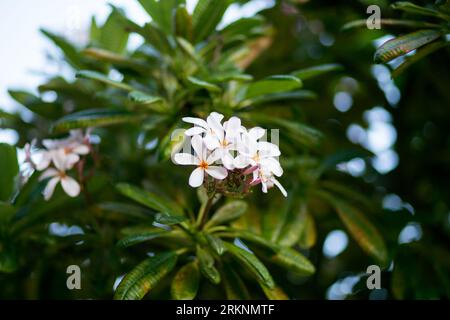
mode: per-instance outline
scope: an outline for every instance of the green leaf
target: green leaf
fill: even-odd
[[[150,109],[155,111],[162,112],[167,111],[167,109],[164,103],[164,99],[162,97],[156,96],[151,95],[140,91],[133,91],[129,93],[129,99],[134,102],[140,105],[144,105]]]
[[[125,29],[122,23],[122,15],[118,12],[120,9],[114,7],[111,13],[104,24],[101,28],[99,41],[98,41],[102,48],[117,53],[123,53],[126,49],[129,37],[129,33]]]
[[[441,41],[443,42],[435,42],[425,46],[417,51],[414,55],[406,57],[405,61],[395,69],[393,70],[391,74],[392,78],[396,78],[398,76],[402,73],[413,64],[427,56],[440,49],[444,47],[448,46],[448,43]]]
[[[228,300],[250,300],[250,295],[246,286],[242,279],[239,275],[232,267],[227,264],[224,264],[221,269],[223,277],[223,279],[226,295]]]
[[[138,0],[141,5],[147,12],[151,16],[153,20],[165,33],[169,34],[173,34],[173,17],[175,9],[180,5],[184,5],[186,1],[182,0],[166,0],[160,1],[152,0]]]
[[[305,257],[300,253],[293,249],[289,248],[283,248],[274,255],[269,259],[274,263],[279,265],[296,273],[307,276],[312,274],[315,272],[315,268],[313,264]]]
[[[265,20],[263,16],[257,15],[253,17],[247,17],[239,19],[235,21],[228,25],[220,31],[221,36],[229,39],[238,36],[242,35],[249,36],[254,29],[262,27]]]
[[[171,290],[171,294],[173,299],[180,300],[192,300],[196,297],[199,286],[200,279],[200,275],[197,260],[189,263],[184,266],[177,272],[172,281]]]
[[[95,15],[94,17],[93,15],[91,19],[90,32],[90,39],[89,39],[91,43],[98,43],[100,40],[101,34],[101,30],[96,21]]]
[[[131,216],[139,218],[147,218],[147,219],[154,216],[153,212],[147,209],[134,205],[124,203],[114,202],[104,202],[99,204],[99,208],[103,210],[108,211],[115,212]]]
[[[351,148],[349,149],[341,149],[334,153],[326,157],[322,162],[320,166],[317,170],[319,175],[329,170],[335,170],[337,165],[343,162],[349,161],[355,158],[366,158],[374,155],[366,149],[360,148]]]
[[[43,101],[39,98],[32,94],[28,92],[20,90],[8,90],[9,95],[16,101],[34,113],[38,115],[48,119],[55,119],[61,114],[60,105],[53,103],[48,103]]]
[[[14,216],[16,214],[17,210],[14,206],[8,203],[0,201],[0,228],[1,226],[1,225],[6,224],[11,221],[11,220]],[[0,158],[0,164],[2,160]],[[0,144],[0,148],[1,150],[1,146]],[[0,155],[1,157],[1,153]],[[1,176],[0,178],[1,180]],[[1,227],[0,229],[1,231]]]
[[[257,258],[254,254],[247,251],[230,243],[224,242],[228,252],[233,256],[249,270],[256,279],[260,283],[272,289],[275,285],[271,276],[269,272],[262,262]]]
[[[187,219],[183,215],[182,209],[180,208],[173,202],[148,191],[143,190],[137,187],[123,183],[119,183],[116,187],[119,192],[133,200],[154,210],[159,211],[159,214],[157,214],[156,219],[158,222],[166,224],[173,224],[181,222]]]
[[[86,110],[70,114],[56,121],[53,125],[53,129],[59,132],[79,128],[96,127],[113,125],[117,124],[133,122],[140,120],[142,116],[123,110],[111,109],[93,109],[89,110]]]
[[[262,247],[269,249],[274,252],[278,251],[279,249],[278,245],[252,232],[244,230],[234,229],[230,229],[229,232],[221,234],[221,235],[225,237],[238,238],[242,239]]]
[[[245,99],[254,98],[263,95],[285,92],[300,88],[302,84],[301,80],[294,76],[286,75],[276,75],[251,83],[248,87],[245,95]]]
[[[422,28],[440,28],[440,25],[431,23],[414,20],[398,19],[380,19],[380,25],[384,27],[389,26],[399,27],[406,28],[415,28],[413,29]],[[360,20],[356,20],[345,24],[341,29],[343,31],[359,27],[367,28],[367,19],[362,19]]]
[[[155,287],[158,282],[174,268],[177,260],[177,255],[171,251],[166,253],[162,253],[143,261],[125,276],[120,283],[114,295],[114,299],[119,300],[137,300],[141,299],[151,290]]]
[[[391,7],[396,10],[400,10],[409,13],[420,15],[436,17],[443,19],[448,21],[450,18],[449,16],[437,10],[416,5],[410,2],[404,1],[400,1],[392,4]]]
[[[219,238],[213,235],[209,234],[205,234],[205,237],[207,241],[210,246],[219,256],[223,254],[225,251],[225,247],[223,241]]]
[[[218,225],[230,222],[237,219],[244,214],[248,207],[246,202],[241,200],[235,200],[237,201],[232,201],[226,204],[219,208],[209,221],[206,223],[205,228],[210,228],[211,226]]]
[[[150,72],[151,69],[146,61],[141,59],[140,60],[132,58],[103,49],[97,48],[87,48],[82,51],[83,55],[90,58],[107,63],[111,63],[118,67],[129,68],[133,70],[141,73],[145,73]]]
[[[343,66],[339,64],[333,64],[335,63],[331,64],[325,64],[311,67],[299,70],[292,72],[292,75],[299,78],[303,81],[334,71],[339,71],[343,70]]]
[[[264,286],[261,286],[266,296],[269,300],[289,300],[289,298],[286,294],[279,286],[275,286],[274,288],[270,289]]]
[[[177,7],[175,14],[175,36],[180,37],[190,41],[192,40],[193,34],[192,18],[191,16],[184,5],[181,5]]]
[[[383,265],[387,263],[388,256],[387,255],[387,250],[383,239],[381,235],[374,225],[358,210],[345,202],[324,191],[316,191],[318,196],[329,202],[336,210],[340,218],[350,233],[363,250],[365,251]]]
[[[139,28],[135,29],[135,33],[136,32],[143,36],[150,45],[162,53],[169,54],[173,54],[173,48],[165,33],[156,25],[151,22],[146,24],[145,24],[143,28]]]
[[[216,85],[200,79],[190,76],[187,79],[189,83],[197,87],[205,89],[211,92],[220,92],[223,90],[218,86]]]
[[[200,270],[205,277],[206,278],[212,283],[215,284],[219,284],[221,280],[220,274],[214,265],[214,259],[212,255],[205,250],[203,249],[199,246],[197,246],[196,253],[197,257],[199,261]]]
[[[77,72],[76,76],[79,78],[83,78],[98,81],[114,87],[128,91],[132,91],[135,89],[130,86],[124,83],[117,81],[115,81],[109,78],[105,75],[101,73],[94,71],[86,70],[81,71]]]
[[[19,172],[19,168],[18,164],[16,147],[10,145],[5,143],[0,143],[0,201],[6,201],[10,199],[14,190],[15,186],[15,179]]]
[[[168,232],[168,231],[155,228],[150,229],[152,230],[146,231],[142,231],[134,233],[123,238],[118,241],[117,246],[124,248],[147,241],[160,237],[167,235],[171,232]]]
[[[11,273],[17,270],[18,266],[18,259],[12,246],[10,243],[6,243],[5,241],[1,241],[0,244],[0,273]]]
[[[317,94],[312,91],[308,90],[296,90],[296,91],[277,93],[264,95],[251,99],[245,100],[239,104],[239,107],[242,108],[249,106],[254,106],[263,104],[267,104],[278,101],[294,100],[311,100],[317,98]]]
[[[194,42],[197,43],[204,40],[214,32],[217,26],[220,22],[224,14],[230,3],[230,0],[215,1],[217,0],[199,0],[194,10],[192,19],[194,34]]]
[[[49,31],[44,29],[39,30],[57,46],[59,47],[64,54],[64,57],[67,62],[76,69],[82,69],[85,65],[82,59],[82,57],[79,53],[77,48],[65,39],[64,38]]]
[[[314,219],[310,213],[306,212],[305,219],[304,224],[303,222],[303,227],[300,232],[300,236],[298,245],[302,248],[308,249],[314,246],[317,240],[317,232]]]
[[[282,246],[291,247],[299,241],[301,235],[301,231],[303,228],[305,223],[307,212],[307,207],[305,203],[301,203],[296,209],[290,211],[287,218],[282,230],[278,237],[277,243]]]
[[[415,32],[404,35],[390,40],[386,42],[377,49],[374,56],[374,61],[377,63],[385,63],[395,58],[405,54],[422,46],[430,42],[435,40],[441,36],[441,32],[436,30],[420,30]]]

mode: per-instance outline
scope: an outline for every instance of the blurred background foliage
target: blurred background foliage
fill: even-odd
[[[97,148],[101,163],[87,187],[96,200],[87,207],[83,198],[69,199],[60,192],[47,204],[39,194],[42,187],[34,174],[14,200],[14,208],[2,202],[2,215],[13,212],[14,218],[0,225],[0,266],[0,298],[111,298],[118,278],[139,263],[149,251],[159,250],[159,244],[143,243],[127,249],[116,246],[123,228],[144,223],[141,216],[109,209],[106,203],[127,201],[113,189],[116,182],[128,182],[152,191],[163,192],[183,206],[195,211],[199,205],[195,191],[177,182],[187,180],[187,172],[167,161],[171,145],[167,142],[170,130],[180,125],[180,116],[188,114],[204,115],[213,108],[228,115],[236,113],[248,123],[279,129],[285,172],[282,181],[292,195],[286,203],[275,191],[266,196],[255,192],[247,201],[251,209],[234,225],[284,242],[282,235],[293,231],[285,228],[294,220],[295,247],[312,262],[317,271],[309,278],[272,265],[269,272],[291,299],[427,299],[450,297],[450,212],[449,167],[450,161],[448,69],[448,47],[441,49],[412,65],[393,80],[390,72],[406,58],[399,57],[386,64],[375,64],[373,58],[376,49],[388,39],[412,31],[406,28],[385,26],[380,30],[355,29],[341,30],[346,23],[366,18],[367,5],[379,4],[383,18],[410,19],[409,13],[393,10],[389,1],[274,1],[274,6],[259,13],[266,20],[254,19],[256,27],[243,38],[229,36],[230,42],[219,48],[232,52],[243,43],[251,49],[235,63],[256,80],[273,75],[291,75],[302,80],[303,88],[288,91],[289,97],[271,96],[234,109],[214,96],[215,86],[229,81],[195,70],[195,76],[208,76],[210,81],[184,81],[183,87],[200,89],[177,95],[177,80],[193,72],[187,59],[172,65],[150,46],[144,45],[133,52],[127,51],[128,31],[136,31],[136,26],[125,21],[120,9],[112,8],[112,15],[102,27],[92,22],[90,42],[85,48],[77,48],[51,31],[43,31],[64,53],[65,62],[76,71],[83,70],[73,82],[57,75],[39,88],[40,93],[57,92],[53,102],[23,91],[11,89],[10,96],[35,113],[31,122],[9,113],[0,113],[0,125],[20,132],[18,148],[32,140],[58,136],[67,129],[80,123],[79,119],[61,118],[68,114],[89,109],[119,109],[127,117],[142,115],[147,118],[138,126],[124,119],[120,125],[95,129],[95,134],[101,142]],[[79,264],[83,269],[82,291],[67,291],[65,270],[68,264]],[[365,286],[367,265],[383,262],[382,290],[368,290]],[[170,298],[168,277],[148,297],[153,299]],[[222,292],[206,282],[200,293],[199,298],[222,298]],[[201,32],[181,27],[180,32],[194,44],[207,38]],[[242,82],[248,81],[239,68],[226,64],[227,69],[219,71]],[[145,92],[164,93],[164,102],[129,90],[124,83]],[[214,50],[221,38],[211,41],[210,71],[217,71]],[[168,49],[157,32],[147,42],[159,41],[157,51]],[[183,102],[190,104],[168,113],[167,106]],[[339,208],[347,213],[357,211],[349,220],[334,211]],[[377,244],[378,236],[370,237],[373,225],[385,240]],[[352,226],[364,226],[368,235],[359,236]],[[187,44],[179,43],[183,56],[192,54]],[[249,291],[260,297],[259,289],[248,281]],[[317,75],[310,67],[319,65],[326,73]],[[105,75],[122,82],[105,84]],[[431,6],[435,2],[415,1],[417,5]],[[156,21],[163,29],[172,27],[164,21]],[[116,122],[114,115],[104,123]],[[272,225],[278,231],[263,229]],[[151,82],[149,74],[159,81]]]

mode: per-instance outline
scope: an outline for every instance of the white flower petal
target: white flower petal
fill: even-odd
[[[265,159],[261,159],[260,163],[263,168],[263,172],[264,171],[270,172],[279,177],[280,176],[283,174],[283,170],[279,162],[274,158],[263,158]]]
[[[53,168],[49,168],[46,170],[40,175],[39,180],[40,181],[44,180],[50,177],[55,177],[59,175],[59,171]]]
[[[223,150],[221,149],[216,149],[207,157],[206,162],[208,165],[212,164],[216,161],[221,158],[223,154]]]
[[[76,180],[69,176],[66,176],[61,179],[61,184],[63,188],[67,195],[71,197],[75,197],[79,195],[80,191],[80,186]]]
[[[265,135],[265,132],[266,130],[260,127],[255,127],[251,129],[250,129],[248,133],[252,139],[257,140],[261,138]]]
[[[51,152],[47,151],[39,151],[34,154],[34,157],[38,158],[35,164],[38,171],[41,171],[45,169],[49,166],[52,159],[52,155]]]
[[[210,134],[207,134],[204,139],[204,142],[206,146],[209,150],[213,150],[220,147],[221,146],[219,141],[217,137]]]
[[[263,141],[264,142],[258,142],[257,148],[261,157],[276,157],[281,155],[281,153],[278,146],[272,143],[267,142]]]
[[[203,184],[204,176],[204,171],[203,169],[199,167],[200,168],[196,168],[191,174],[189,178],[189,185],[192,187],[198,187],[202,185]]]
[[[265,181],[264,183],[262,180],[261,185],[263,193],[267,193],[268,191],[267,185]]]
[[[287,191],[285,189],[277,179],[273,178],[272,179],[273,183],[276,185],[284,196],[287,197]]]
[[[213,134],[217,136],[220,141],[224,139],[224,131],[223,127],[220,123],[217,118],[211,115],[207,117],[207,123],[210,129],[213,133]]]
[[[196,135],[191,138],[191,144],[193,148],[195,153],[200,160],[203,160],[203,153],[204,149],[207,149],[204,146],[203,140],[200,135]]]
[[[233,170],[235,168],[234,163],[234,159],[230,153],[228,152],[224,152],[221,158],[223,164],[225,168],[229,170]]]
[[[213,117],[216,121],[220,123],[223,120],[224,116],[224,115],[217,112],[211,112],[209,116]]]
[[[197,125],[202,127],[206,129],[208,129],[208,125],[206,121],[200,118],[189,117],[186,117],[182,118],[183,121],[189,123]]]
[[[250,161],[249,157],[248,157],[244,155],[238,155],[234,160],[233,162],[235,167],[238,168],[242,168],[240,169],[247,167],[249,164],[250,166]]]
[[[59,176],[57,177],[55,177],[49,180],[42,194],[43,194],[45,200],[49,200],[52,196],[54,192],[55,188],[57,184],[60,180]]]
[[[208,166],[208,167],[205,171],[210,175],[215,178],[221,180],[227,177],[228,172],[227,171],[224,167],[214,166]]]
[[[73,146],[72,152],[80,155],[84,155],[89,154],[90,150],[90,149],[87,145],[83,144],[81,144],[74,147]]]
[[[180,165],[198,165],[199,163],[199,159],[192,155],[187,153],[178,153],[174,155],[174,162]]]
[[[203,133],[207,130],[205,128],[198,126],[197,126],[190,128],[185,131],[185,135],[188,136],[198,135]]]
[[[80,157],[76,154],[72,153],[70,154],[66,154],[64,160],[64,165],[63,163],[64,169],[64,170],[68,170],[72,168],[80,159]]]
[[[239,136],[241,125],[241,120],[237,117],[232,117],[227,121],[226,128],[226,139],[229,140],[234,139],[238,134]],[[224,123],[224,127],[225,129],[225,125]]]

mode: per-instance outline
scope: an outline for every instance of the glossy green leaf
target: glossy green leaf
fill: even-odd
[[[129,34],[125,29],[121,21],[121,15],[117,12],[122,9],[114,8],[104,24],[101,28],[99,42],[102,48],[116,53],[123,53],[125,50],[128,42]]]
[[[150,229],[152,230],[136,232],[127,236],[123,238],[118,241],[117,246],[125,248],[137,244],[154,239],[160,237],[162,237],[170,233],[168,231],[155,228]]]
[[[51,103],[45,102],[41,99],[30,93],[22,90],[8,90],[9,95],[16,101],[34,113],[45,118],[50,119],[55,119],[61,114],[60,105],[55,103]]]
[[[177,260],[177,255],[171,251],[166,253],[162,253],[145,260],[138,265],[125,276],[120,283],[115,292],[114,299],[119,300],[137,300],[141,299],[151,290],[156,286],[158,282],[174,268]]]
[[[212,0],[199,0],[194,10],[192,19],[194,35],[194,42],[196,43],[204,40],[214,32],[217,26],[222,19],[223,16],[231,1],[227,0],[218,1]]]
[[[253,98],[264,95],[285,92],[300,88],[302,84],[301,80],[294,76],[286,75],[275,75],[255,82],[250,84],[247,89],[245,96],[245,99]]]
[[[120,183],[116,187],[120,193],[141,204],[160,212],[156,215],[156,220],[161,223],[170,224],[178,223],[183,221],[186,219],[183,215],[182,209],[180,208],[174,203],[169,200],[150,192],[128,184]]]
[[[176,8],[175,17],[175,36],[180,37],[190,41],[192,40],[193,34],[192,18],[191,16],[184,5],[181,5]]]
[[[101,73],[94,71],[86,70],[82,70],[84,71],[80,71],[75,75],[79,78],[82,78],[89,79],[101,82],[114,87],[128,91],[133,91],[134,89],[130,86],[124,83],[117,81],[115,81],[109,78],[105,75]]]
[[[1,229],[1,225],[6,224],[11,221],[11,220],[14,216],[16,214],[17,210],[14,206],[8,203],[1,201],[0,202],[0,227]],[[0,164],[2,160],[0,158]],[[0,181],[1,179],[1,173],[0,175]],[[0,145],[0,150],[1,148],[1,143]],[[0,156],[1,158],[1,154],[0,152]]]
[[[247,251],[230,243],[225,243],[228,252],[247,268],[250,272],[256,279],[260,283],[272,289],[275,285],[272,278],[269,272],[262,262],[257,258],[254,254]]]
[[[278,93],[270,94],[259,96],[255,98],[246,100],[240,103],[238,107],[243,108],[249,106],[255,106],[265,104],[269,104],[271,107],[277,105],[272,102],[278,102],[304,100],[311,100],[317,98],[317,94],[312,91],[308,90],[294,90],[296,91]],[[280,103],[280,107],[285,105]]]
[[[134,102],[140,105],[146,106],[148,108],[155,111],[162,112],[167,111],[167,109],[164,104],[164,101],[162,97],[152,95],[139,91],[133,91],[129,93],[129,99]]]
[[[400,10],[408,13],[420,15],[436,17],[441,18],[445,20],[450,20],[450,16],[447,15],[442,12],[439,11],[431,8],[425,7],[420,6],[407,1],[400,1],[392,4],[391,7],[396,10]]]
[[[223,241],[219,238],[213,235],[209,234],[205,234],[205,237],[212,250],[214,250],[219,256],[222,255],[225,251],[225,247]]]
[[[219,208],[208,222],[206,223],[205,228],[210,228],[211,226],[218,225],[230,222],[238,218],[244,214],[248,207],[246,202],[241,200],[236,200],[228,203]]]
[[[124,110],[110,109],[92,109],[90,110],[86,110],[70,114],[56,121],[53,125],[53,129],[56,131],[66,131],[78,128],[97,127],[106,126],[124,123],[135,122],[141,119],[142,117]]]
[[[72,44],[64,38],[49,31],[44,29],[39,30],[58,47],[59,47],[64,54],[64,59],[72,66],[76,69],[82,69],[85,65],[83,61],[82,62],[82,57],[79,53],[77,48]]]
[[[395,58],[405,54],[422,46],[437,39],[441,36],[441,32],[436,30],[421,30],[411,33],[389,40],[379,47],[376,51],[374,57],[374,61],[377,63],[385,63]]]
[[[138,0],[142,6],[152,18],[155,23],[166,33],[169,34],[173,33],[173,18],[175,10],[179,5],[185,4],[185,0],[165,0],[161,1],[151,0]]]
[[[283,248],[270,258],[272,262],[292,271],[299,274],[307,276],[313,274],[315,271],[315,267],[307,258],[297,251],[293,249],[289,248]]]
[[[292,75],[301,79],[302,81],[310,79],[330,72],[343,70],[343,66],[339,64],[324,64],[322,65],[321,65],[310,67],[293,72],[292,71]]]
[[[5,201],[9,200],[12,196],[15,186],[15,179],[19,172],[19,168],[18,164],[16,147],[5,143],[0,143],[0,201]]]
[[[350,233],[363,250],[364,250],[384,266],[387,262],[388,257],[387,254],[387,250],[383,239],[381,235],[374,225],[358,210],[352,206],[328,193],[321,191],[317,191],[319,196],[330,203],[336,210],[340,218]]]
[[[303,203],[298,206],[293,208],[294,209],[289,210],[287,218],[282,230],[278,237],[277,243],[282,246],[291,247],[299,241],[301,235],[301,231],[303,228],[305,223],[307,212],[306,213],[307,208],[305,203]]]
[[[427,22],[419,21],[415,20],[399,19],[380,19],[380,25],[383,27],[390,27],[388,26],[407,28],[411,28],[415,29],[420,28],[439,28],[440,26],[439,24],[435,24]],[[356,20],[345,24],[342,28],[342,31],[360,27],[367,28],[367,19],[362,19],[360,20]]]
[[[197,246],[196,253],[199,263],[200,270],[206,279],[207,278],[211,283],[215,284],[219,284],[221,280],[221,277],[219,272],[214,265],[214,259],[212,255],[207,251],[203,249],[199,246]]]
[[[192,300],[196,297],[199,286],[200,278],[200,274],[198,265],[196,260],[189,263],[184,266],[177,272],[172,281],[171,290],[171,294],[173,299],[180,300]]]
[[[190,84],[196,87],[202,88],[207,90],[211,92],[220,92],[223,90],[218,86],[216,85],[200,79],[191,76],[187,78],[187,79]]]
[[[264,286],[261,286],[264,292],[264,293],[269,300],[289,300],[289,298],[285,292],[279,286],[275,286],[275,287],[271,289]]]
[[[245,35],[249,36],[252,30],[257,28],[261,28],[265,20],[263,16],[258,15],[251,17],[245,17],[237,20],[228,25],[219,32],[225,38],[231,38],[236,36]]]

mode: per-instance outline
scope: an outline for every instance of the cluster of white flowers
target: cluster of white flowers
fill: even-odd
[[[287,197],[287,192],[276,178],[282,175],[283,171],[277,158],[281,154],[278,145],[265,141],[261,141],[266,131],[258,126],[248,130],[241,125],[241,120],[235,116],[222,123],[224,116],[218,112],[213,112],[207,117],[206,121],[200,118],[186,117],[182,120],[195,126],[185,131],[185,135],[189,137],[194,153],[177,153],[172,157],[175,163],[181,165],[194,165],[198,167],[190,174],[189,183],[191,187],[198,187],[202,185],[208,175],[218,180],[224,180],[232,173],[253,174],[253,178],[249,180],[249,186],[260,184],[264,193],[275,185],[279,188],[283,195]]]
[[[60,183],[65,193],[71,197],[75,197],[79,195],[80,191],[80,184],[73,178],[68,175],[67,171],[71,170],[80,161],[81,157],[90,153],[91,149],[91,145],[89,137],[89,130],[85,133],[81,130],[72,130],[67,138],[55,140],[46,139],[41,142],[45,148],[32,153],[31,151],[32,147],[28,144],[25,148],[27,161],[38,171],[43,171],[39,180],[49,179],[47,184],[43,192],[44,197],[47,201],[51,198],[58,183]]]

